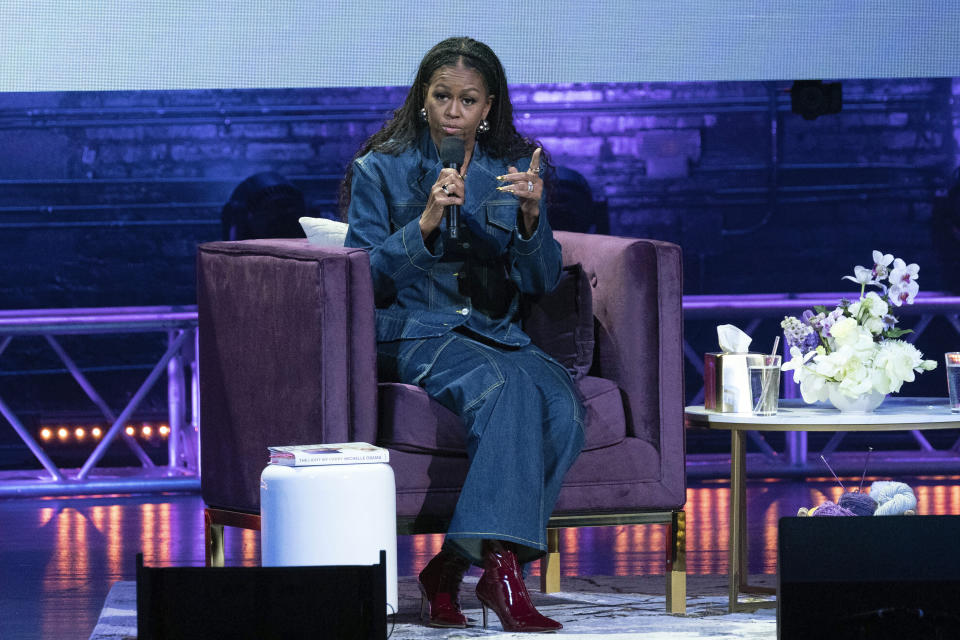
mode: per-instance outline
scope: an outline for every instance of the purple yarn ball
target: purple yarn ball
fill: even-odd
[[[872,516],[878,507],[877,502],[867,494],[859,492],[848,492],[843,494],[839,500],[839,506],[847,509],[857,516]]]
[[[811,514],[813,517],[824,516],[854,516],[853,512],[828,500],[822,504]]]

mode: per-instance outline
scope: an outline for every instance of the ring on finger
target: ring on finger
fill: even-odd
[[[527,191],[529,192],[533,192],[534,190],[534,185],[533,181],[529,180],[527,182]]]
[[[443,184],[442,186],[441,184],[441,189],[445,194],[449,195],[450,193],[448,190],[448,184]]]

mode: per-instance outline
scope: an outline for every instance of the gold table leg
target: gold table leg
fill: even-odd
[[[745,576],[745,559],[743,555],[743,539],[745,535],[745,481],[745,443],[744,432],[734,428],[731,432],[731,461],[729,525],[730,531],[728,547],[729,601],[729,611],[735,611],[738,603],[739,590]]]
[[[739,601],[739,593],[768,594],[775,594],[776,590],[770,587],[752,586],[748,584],[747,504],[746,497],[746,447],[744,430],[731,429],[731,438],[730,514],[729,519],[730,532],[728,549],[729,559],[729,612],[742,611],[775,606],[775,602],[757,602],[742,605]]]

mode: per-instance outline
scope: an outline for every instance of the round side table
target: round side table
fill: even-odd
[[[852,431],[887,431],[953,429],[960,428],[960,413],[951,413],[947,399],[931,398],[895,398],[889,398],[873,412],[864,414],[842,413],[835,409],[813,405],[806,405],[800,400],[781,400],[777,414],[770,416],[756,416],[744,413],[720,413],[706,410],[702,405],[685,407],[685,426],[731,431],[730,511],[729,516],[729,611],[748,610],[776,603],[739,603],[740,593],[771,594],[776,590],[766,587],[754,586],[747,584],[746,493],[746,458],[745,435],[747,431],[825,431],[829,432]]]

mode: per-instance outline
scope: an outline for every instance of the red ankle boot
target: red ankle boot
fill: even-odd
[[[484,572],[477,585],[476,594],[482,605],[483,627],[487,628],[487,608],[491,609],[497,614],[504,630],[514,632],[544,632],[555,631],[562,628],[562,624],[542,615],[534,608],[522,577],[516,555],[497,541],[484,541]]]
[[[443,549],[430,561],[419,575],[419,587],[422,595],[421,606],[421,620],[432,627],[455,628],[466,628],[467,621],[460,608],[458,597],[458,590],[464,574],[470,566],[469,561],[452,552]]]

